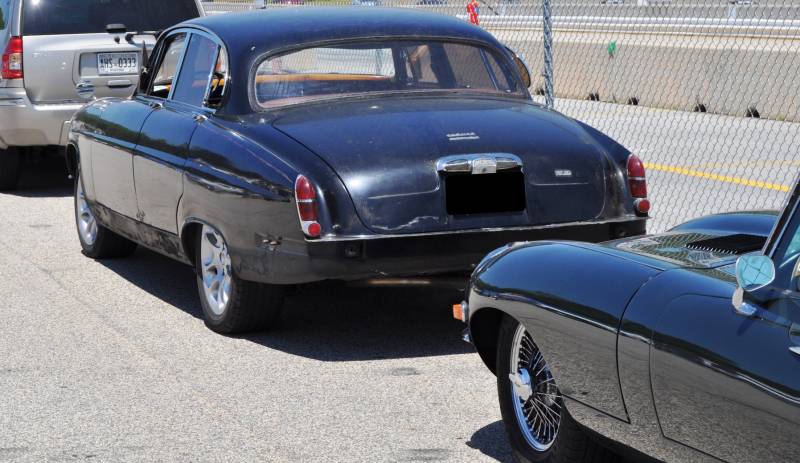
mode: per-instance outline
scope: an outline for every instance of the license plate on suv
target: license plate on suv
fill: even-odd
[[[137,74],[139,70],[139,54],[136,52],[127,52],[123,53],[97,53],[98,71],[98,75],[133,74]]]

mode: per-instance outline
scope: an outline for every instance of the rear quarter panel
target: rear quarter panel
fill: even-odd
[[[177,221],[182,235],[189,223],[206,223],[212,225],[222,233],[228,244],[236,271],[243,279],[281,283],[281,265],[308,259],[308,246],[301,230],[294,197],[294,183],[298,174],[306,175],[319,186],[319,214],[325,230],[330,230],[334,224],[346,223],[332,218],[339,215],[355,217],[352,211],[343,214],[337,208],[340,204],[332,199],[340,196],[330,192],[344,190],[334,173],[315,156],[303,147],[264,123],[256,132],[257,138],[250,137],[244,122],[237,120],[217,120],[210,118],[194,132],[184,175],[184,194],[179,205]]]
[[[645,282],[660,272],[656,269],[586,247],[579,247],[564,243],[540,242],[516,246],[473,275],[469,304],[473,313],[470,320],[475,320],[482,309],[489,308],[499,309],[524,324],[545,356],[564,395],[621,420],[627,421],[628,417],[622,397],[617,369],[617,337],[620,321],[631,298]]]

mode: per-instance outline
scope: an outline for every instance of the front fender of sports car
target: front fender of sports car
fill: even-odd
[[[627,259],[593,248],[558,242],[540,242],[512,245],[490,257],[478,267],[470,282],[469,299],[471,336],[483,360],[491,370],[495,371],[494,333],[500,316],[510,316],[524,324],[545,356],[564,395],[622,420],[628,420],[620,389],[616,357],[617,335],[624,311],[632,297],[648,280],[661,271],[635,259]]]

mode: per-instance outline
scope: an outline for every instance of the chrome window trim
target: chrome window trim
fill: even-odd
[[[322,98],[271,107],[264,107],[258,101],[256,93],[256,77],[259,67],[267,60],[306,49],[340,45],[357,42],[362,43],[394,41],[434,41],[475,46],[482,50],[486,50],[497,56],[507,58],[502,61],[498,60],[499,65],[508,67],[507,71],[511,72],[520,87],[520,93],[488,93],[483,95],[496,98],[506,98],[529,102],[534,101],[528,90],[524,85],[513,62],[509,62],[507,53],[482,40],[444,35],[421,36],[417,35],[382,35],[360,37],[338,38],[304,42],[272,49],[258,55],[251,66],[247,83],[247,94],[252,111],[256,113],[265,113],[280,108],[348,97],[378,96],[403,94],[407,91],[377,92],[353,95],[335,95],[330,98]],[[448,93],[454,90],[439,90],[435,93]],[[414,92],[406,92],[410,95]]]
[[[793,217],[798,213],[798,205],[800,205],[800,173],[798,173],[794,182],[794,186],[788,195],[777,221],[765,245],[764,254],[768,256],[774,260],[778,248],[784,237]]]
[[[192,110],[199,111],[208,114],[215,114],[219,108],[211,108],[205,105],[210,92],[210,82],[213,75],[214,69],[210,69],[202,105],[198,106],[184,102],[179,101],[174,99],[174,94],[183,66],[186,57],[186,53],[191,42],[192,37],[196,35],[201,36],[210,40],[217,45],[217,60],[221,51],[224,51],[228,60],[230,56],[223,42],[215,35],[205,30],[198,29],[193,27],[179,27],[168,31],[160,38],[156,48],[157,48],[171,37],[181,34],[186,34],[186,44],[179,59],[174,80],[169,95],[165,98],[153,96],[149,93],[152,89],[152,82],[149,84],[147,92],[138,95],[148,98],[183,106]],[[225,75],[225,87],[223,91],[223,97],[229,95],[230,75],[231,67],[229,61]],[[156,70],[160,66],[163,56],[159,56]],[[160,53],[166,53],[166,49],[157,51]]]

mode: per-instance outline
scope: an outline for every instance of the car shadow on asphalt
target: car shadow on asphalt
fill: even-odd
[[[64,158],[56,153],[25,160],[22,169],[17,189],[3,193],[21,197],[65,197],[73,195],[73,181],[69,179]]]
[[[421,357],[473,353],[474,349],[460,338],[465,325],[451,318],[451,305],[460,301],[463,295],[456,290],[376,288],[358,288],[335,282],[325,282],[301,287],[286,298],[281,323],[272,330],[238,337],[269,348],[313,359],[332,362]],[[144,249],[140,249],[130,258],[101,261],[105,266],[130,282],[161,300],[197,318],[202,318],[194,274],[190,267]]]
[[[506,435],[504,425],[502,421],[496,421],[476,431],[466,445],[479,451],[489,457],[502,462],[513,462],[512,451]]]

